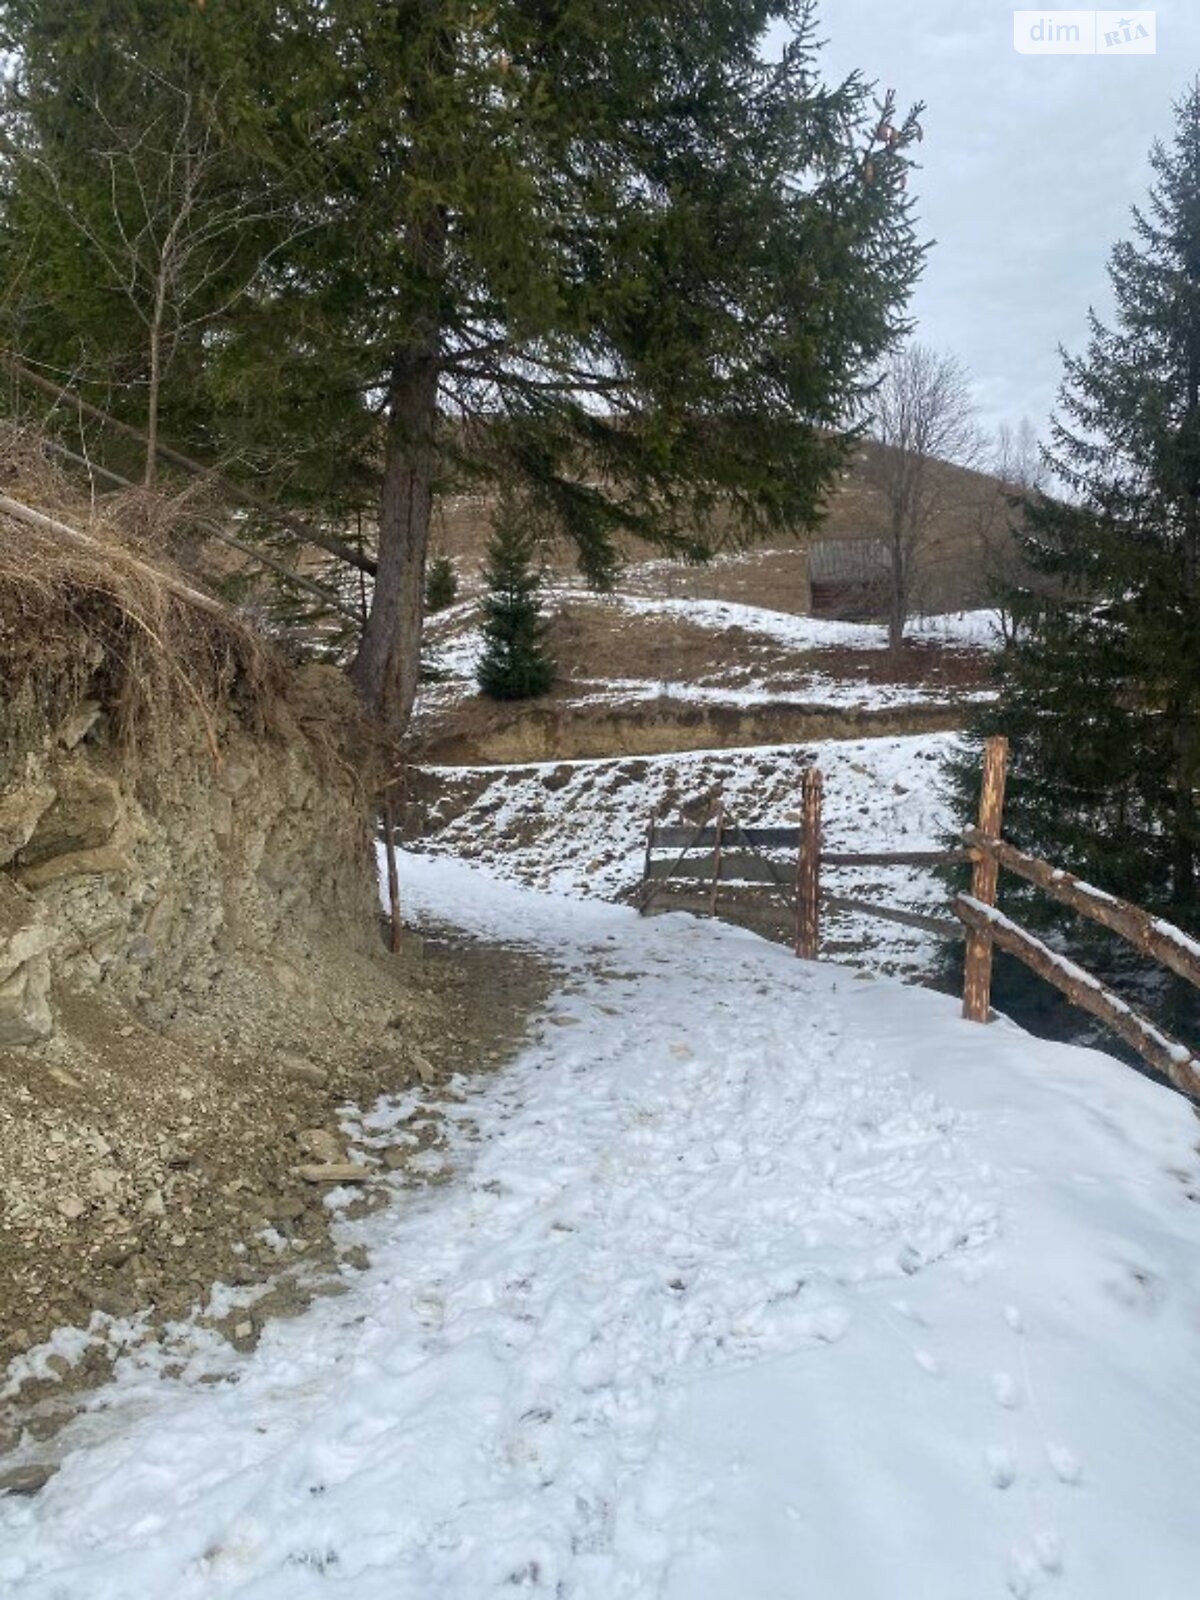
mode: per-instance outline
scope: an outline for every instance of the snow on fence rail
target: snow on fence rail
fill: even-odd
[[[993,907],[982,904],[969,896],[956,897],[955,911],[969,928],[986,937],[1066,994],[1070,1001],[1108,1026],[1156,1070],[1190,1096],[1200,1096],[1200,1062],[1188,1047],[1148,1020],[1085,969],[1054,950]]]
[[[1013,846],[1001,837],[1008,754],[1007,740],[997,735],[985,745],[978,824],[963,831],[964,848],[933,851],[831,852],[822,850],[822,773],[810,767],[802,776],[801,824],[791,827],[744,827],[729,816],[721,802],[696,825],[650,821],[638,907],[645,914],[673,881],[709,885],[709,914],[717,914],[721,884],[763,885],[783,901],[794,921],[796,955],[815,960],[820,954],[821,909],[852,912],[949,938],[966,937],[962,1014],[970,1021],[990,1021],[993,947],[1004,949],[1113,1031],[1149,1065],[1185,1094],[1200,1100],[1200,1060],[1190,1048],[1147,1019],[1085,969],[1054,950],[995,908],[1000,868],[1008,869],[1126,940],[1145,955],[1200,987],[1200,943],[1169,923]],[[955,921],[831,893],[821,886],[821,867],[937,866],[973,862],[971,893],[953,898]]]

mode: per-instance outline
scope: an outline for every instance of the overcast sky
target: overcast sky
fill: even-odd
[[[1105,269],[1111,244],[1129,232],[1129,207],[1144,197],[1148,179],[1147,153],[1153,138],[1171,133],[1171,104],[1200,70],[1200,0],[1162,0],[1157,7],[1157,55],[1117,57],[1021,55],[1013,45],[1013,8],[993,0],[820,0],[825,76],[842,76],[853,68],[896,90],[903,107],[918,99],[927,102],[921,171],[913,176],[923,236],[936,239],[913,305],[920,339],[961,356],[973,374],[982,418],[990,427],[1028,415],[1043,436],[1059,379],[1058,345],[1081,349],[1089,304],[1105,315],[1110,306]]]

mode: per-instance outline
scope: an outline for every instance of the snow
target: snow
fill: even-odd
[[[404,895],[422,919],[524,944],[557,967],[557,986],[516,1061],[449,1100],[451,1181],[348,1227],[371,1249],[371,1265],[299,1319],[269,1325],[253,1356],[230,1358],[222,1381],[198,1384],[122,1367],[49,1485],[35,1500],[0,1499],[0,1592],[24,1600],[295,1600],[342,1593],[357,1600],[476,1600],[520,1594],[566,1600],[981,1600],[1040,1595],[1047,1600],[1182,1600],[1194,1592],[1200,1217],[1194,1119],[1185,1103],[1101,1054],[1032,1040],[1010,1025],[970,1026],[950,998],[805,962],[735,929],[676,915],[643,921],[624,908],[521,888],[452,860],[403,857]],[[363,1116],[368,1142],[413,1110],[412,1094]]]
[[[422,851],[469,858],[506,880],[574,895],[614,898],[630,892],[641,879],[647,826],[651,815],[678,814],[679,807],[720,786],[728,815],[741,824],[768,826],[799,822],[800,777],[805,765],[819,764],[825,776],[824,837],[827,850],[913,851],[942,849],[952,822],[939,779],[942,763],[958,745],[958,735],[944,733],[769,747],[506,767],[434,769],[442,789],[462,789],[473,797],[463,812],[420,843]],[[927,970],[939,945],[931,935],[840,912],[828,915],[826,932],[850,960],[856,943],[869,944],[871,969],[913,974]],[[824,881],[836,893],[945,916],[946,889],[930,870],[892,866],[872,869],[827,868]]]
[[[991,688],[966,690],[954,684],[872,682],[840,677],[809,669],[801,673],[773,674],[769,681],[751,679],[748,688],[730,682],[707,685],[668,679],[575,679],[570,681],[568,702],[572,709],[595,705],[620,706],[657,701],[676,701],[686,704],[724,705],[755,709],[803,705],[806,709],[881,710],[903,706],[966,705],[995,697]]]
[[[880,651],[888,647],[888,631],[885,625],[852,623],[782,612],[732,602],[685,598],[652,598],[617,593],[605,602],[639,615],[671,615],[698,626],[724,630],[734,626],[797,651],[842,648]],[[975,610],[911,619],[905,637],[973,648],[995,648],[1000,642],[999,614],[993,610]]]
[[[745,670],[722,682],[719,666],[708,683],[632,678],[566,680],[558,685],[560,700],[574,708],[601,705],[625,705],[665,699],[695,704],[738,706],[751,709],[788,701],[838,709],[881,709],[920,705],[964,705],[992,697],[994,689],[939,682],[883,683],[821,671],[820,654],[837,649],[879,653],[887,648],[887,629],[879,625],[846,623],[730,602],[685,598],[651,598],[622,592],[604,596],[559,586],[546,590],[544,604],[583,604],[615,613],[612,628],[620,628],[620,614],[675,617],[697,627],[721,631],[736,627],[757,641],[767,641],[808,658],[789,671],[776,664],[762,677]],[[476,691],[476,672],[482,649],[477,602],[467,600],[431,617],[426,629],[430,660],[439,678],[422,686],[418,720],[424,725]],[[912,620],[907,633],[912,640],[981,651],[999,643],[998,617],[994,611],[974,611]]]

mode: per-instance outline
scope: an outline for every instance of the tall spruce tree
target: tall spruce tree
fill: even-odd
[[[543,578],[536,562],[536,541],[516,509],[506,504],[499,512],[489,545],[485,577],[487,591],[482,603],[484,648],[476,676],[481,692],[493,699],[514,700],[533,698],[547,693],[554,682],[555,666],[544,641],[546,631],[539,598]]]
[[[433,500],[448,487],[521,484],[531,517],[575,541],[586,573],[604,582],[626,534],[690,555],[770,529],[810,524],[839,466],[866,375],[895,338],[921,259],[904,184],[918,127],[856,77],[828,87],[818,75],[812,0],[496,0],[226,0],[202,7],[158,0],[0,0],[20,136],[48,159],[66,156],[82,174],[97,130],[75,82],[114,58],[135,64],[161,53],[216,105],[227,146],[289,188],[255,284],[193,348],[202,367],[164,414],[164,427],[186,424],[185,397],[202,404],[187,444],[244,462],[287,463],[272,482],[282,496],[342,517],[373,483],[378,569],[353,675],[367,705],[396,727],[406,721],[417,682],[424,568]],[[24,308],[23,337],[50,340],[85,295],[92,320],[105,287],[52,277]],[[69,222],[12,194],[15,259],[35,230],[70,232]]]
[[[1200,85],[1194,85],[1175,108],[1175,136],[1151,149],[1154,182],[1145,209],[1134,209],[1132,237],[1113,248],[1109,269],[1116,307],[1111,328],[1092,313],[1086,354],[1065,358],[1064,378],[1047,461],[1066,492],[1023,501],[1019,539],[1030,580],[1011,597],[1017,638],[998,658],[998,699],[975,718],[975,739],[1000,730],[1012,741],[1004,833],[1016,843],[1199,932],[1197,784],[1200,780]],[[1053,927],[1069,917],[1049,899],[1005,875],[1005,902],[1025,920]],[[1090,937],[1090,956],[1114,976],[1128,962],[1109,937],[1071,919],[1073,944]],[[976,749],[956,769],[961,816],[972,818]]]

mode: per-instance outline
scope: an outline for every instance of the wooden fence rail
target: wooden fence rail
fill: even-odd
[[[968,846],[992,855],[1000,866],[1036,885],[1063,903],[1114,932],[1148,956],[1200,987],[1200,945],[1180,930],[1136,906],[1100,890],[1068,872],[1038,858],[1026,854],[1004,840],[983,835],[977,828],[968,828],[963,836]]]
[[[1060,954],[997,910],[968,896],[957,896],[953,908],[966,926],[1008,952],[1065,994],[1072,1003],[1097,1018],[1125,1041],[1138,1055],[1185,1094],[1200,1098],[1200,1062],[1190,1049],[1144,1017],[1082,967]]]
[[[933,934],[943,939],[954,940],[962,938],[963,930],[960,924],[952,919],[925,914],[851,897],[826,892],[822,897],[823,905],[832,910],[858,914]]]

